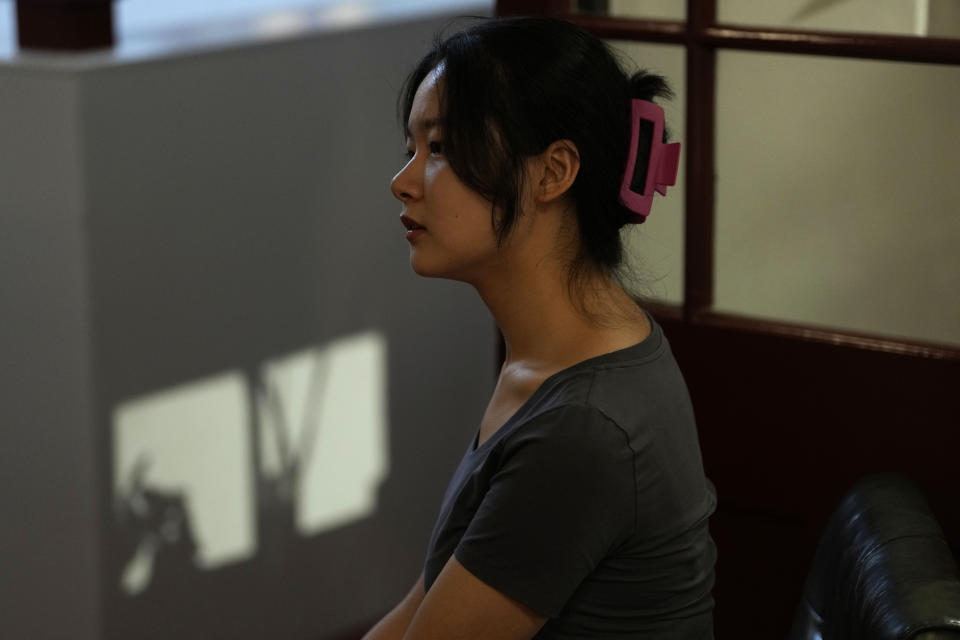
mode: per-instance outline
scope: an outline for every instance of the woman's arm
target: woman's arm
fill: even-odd
[[[453,555],[449,560],[419,607],[403,638],[407,640],[434,640],[440,638],[447,640],[530,640],[546,622],[547,618],[484,583],[465,569]]]
[[[372,628],[365,635],[362,640],[402,640],[425,595],[424,588],[424,577],[422,572],[419,578],[413,587],[399,604],[387,614]]]

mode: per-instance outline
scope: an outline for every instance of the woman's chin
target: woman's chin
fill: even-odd
[[[445,265],[434,263],[430,263],[423,260],[418,260],[415,255],[411,255],[410,265],[413,271],[419,276],[427,278],[436,278],[467,282],[469,281],[464,274],[457,270],[450,268],[450,265]]]
[[[433,278],[444,277],[443,270],[438,268],[438,266],[430,263],[422,259],[418,259],[418,256],[413,252],[410,257],[410,264],[413,271],[419,276]]]

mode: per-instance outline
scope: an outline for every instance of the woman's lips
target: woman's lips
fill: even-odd
[[[410,217],[403,213],[400,218],[402,224],[406,230],[406,236],[408,240],[411,240],[425,232],[426,228],[421,225]]]
[[[409,216],[403,213],[400,217],[401,222],[405,228],[409,231],[410,230],[422,229],[426,227],[424,227]]]

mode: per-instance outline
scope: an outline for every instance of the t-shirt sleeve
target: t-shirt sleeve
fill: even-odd
[[[634,456],[623,430],[597,410],[588,406],[565,406],[548,411],[521,427],[504,442],[497,470],[492,476],[487,492],[454,553],[460,563],[483,582],[548,617],[556,617],[584,578],[631,532],[635,524]]]

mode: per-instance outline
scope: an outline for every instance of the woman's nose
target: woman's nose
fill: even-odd
[[[420,197],[422,190],[418,180],[415,179],[414,160],[412,157],[408,162],[393,178],[391,182],[391,190],[394,196],[402,202],[406,202],[410,200],[414,200]]]

